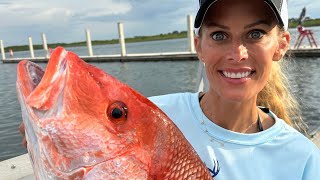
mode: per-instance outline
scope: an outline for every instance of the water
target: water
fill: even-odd
[[[171,93],[187,91],[196,91],[198,76],[198,61],[166,61],[164,62],[129,62],[91,63],[101,68],[110,74],[118,78],[146,96],[150,96]],[[22,154],[27,152],[21,147],[21,137],[18,131],[18,127],[21,121],[20,106],[17,100],[15,87],[16,75],[16,64],[0,64],[0,157],[0,161],[6,159]],[[288,75],[295,94],[299,97],[299,101],[302,106],[303,116],[307,123],[310,127],[309,131],[314,133],[320,126],[320,95],[319,91],[320,87],[320,73],[319,69],[320,65],[320,58],[297,58],[292,60]],[[176,40],[170,40],[127,44],[127,53],[171,52],[180,51],[187,51],[187,45],[188,43],[186,39],[180,39]],[[119,45],[105,45],[92,47],[95,54],[120,54]],[[87,51],[86,47],[66,48],[80,55],[87,55]],[[14,57],[28,57],[30,52],[15,52]],[[35,52],[35,56],[43,56],[43,51],[39,50]],[[316,27],[313,31],[320,36],[320,27]],[[45,67],[45,62],[41,66]]]

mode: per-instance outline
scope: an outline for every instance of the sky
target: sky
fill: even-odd
[[[187,15],[195,16],[198,0],[101,0],[7,0],[0,0],[0,40],[3,40],[4,46],[20,45],[24,45],[28,44],[28,37],[32,37],[34,44],[42,44],[41,34],[45,33],[48,43],[55,43],[62,42],[67,43],[72,42],[85,41],[85,29],[89,29],[91,33],[91,40],[101,40],[114,39],[118,38],[117,22],[122,22],[124,26],[125,37],[130,37],[148,35],[153,35],[176,31],[183,31],[187,30]],[[320,18],[320,0],[289,0],[288,4],[289,12],[289,18],[298,18],[303,7],[306,7],[306,16],[313,18]]]

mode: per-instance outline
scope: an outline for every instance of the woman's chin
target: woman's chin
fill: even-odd
[[[221,99],[223,99],[227,101],[236,102],[241,102],[248,101],[253,98],[253,96],[246,93],[249,93],[247,92],[243,92],[226,91],[222,92],[220,96],[221,96]]]

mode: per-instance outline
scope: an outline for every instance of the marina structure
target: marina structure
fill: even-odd
[[[88,55],[79,57],[88,62],[114,62],[137,61],[158,61],[191,60],[198,60],[197,53],[196,55],[194,44],[193,19],[191,15],[187,15],[187,28],[188,50],[184,52],[176,52],[154,53],[127,54],[126,47],[124,31],[124,25],[119,22],[118,25],[119,43],[120,45],[119,54],[107,55],[94,55],[91,38],[90,30],[88,29],[85,30],[86,40],[86,44],[88,52]],[[16,63],[22,60],[30,60],[34,62],[47,62],[50,57],[50,51],[47,44],[46,35],[42,32],[42,39],[44,54],[40,57],[35,57],[33,46],[32,38],[30,37],[28,38],[29,44],[30,57],[14,58],[11,55],[8,59],[5,55],[3,40],[0,40],[0,47],[2,58],[2,63]],[[314,46],[302,47],[298,48],[292,46],[286,54],[292,57],[320,57],[320,47]]]

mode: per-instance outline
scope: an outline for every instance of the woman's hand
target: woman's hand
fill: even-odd
[[[22,144],[24,148],[27,148],[27,143],[25,135],[25,127],[23,122],[21,122],[21,124],[19,126],[19,131],[22,136]]]

